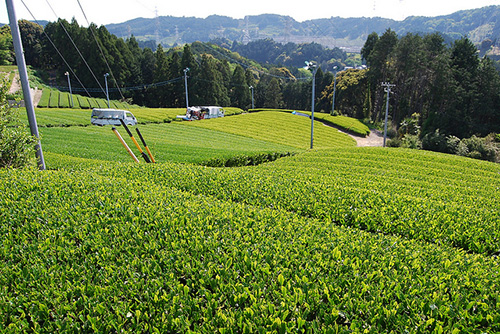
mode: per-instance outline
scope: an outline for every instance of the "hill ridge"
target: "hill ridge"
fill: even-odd
[[[235,19],[230,17],[218,15],[210,15],[205,18],[189,17],[161,16],[157,20],[153,18],[136,18],[122,23],[105,25],[108,30],[119,37],[128,37],[133,35],[140,41],[154,41],[157,29],[162,45],[175,45],[197,41],[206,42],[213,39],[222,38],[243,43],[253,40],[271,38],[279,42],[309,43],[316,42],[328,47],[339,47],[352,51],[359,51],[369,34],[373,32],[382,33],[389,28],[393,30],[399,35],[410,32],[419,33],[441,32],[451,39],[459,38],[465,35],[478,45],[485,40],[489,39],[495,41],[500,35],[500,5],[493,5],[475,9],[458,11],[451,14],[433,17],[419,16],[410,16],[401,21],[378,17],[369,18],[365,17],[354,17],[346,18],[336,17],[308,20],[300,22],[289,16],[276,14],[249,15],[242,19]],[[160,29],[156,28],[159,22]]]

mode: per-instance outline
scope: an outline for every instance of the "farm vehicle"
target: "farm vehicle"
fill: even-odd
[[[198,106],[194,107],[188,107],[185,115],[178,115],[177,118],[179,118],[190,121],[193,120],[197,120],[215,118],[224,117],[224,109],[220,107],[216,106]]]

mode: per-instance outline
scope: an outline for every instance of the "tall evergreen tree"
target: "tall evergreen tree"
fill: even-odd
[[[247,109],[251,104],[251,93],[248,86],[246,82],[245,74],[245,70],[240,65],[236,65],[233,74],[231,82],[231,106],[238,107],[243,109]]]
[[[161,44],[159,44],[155,53],[155,57],[156,61],[155,63],[154,78],[154,83],[158,83],[166,81],[169,79],[169,75],[168,60],[166,55]],[[161,86],[154,88],[155,93],[154,95],[155,99],[154,104],[158,107],[167,107],[170,100],[166,86]]]
[[[169,89],[171,93],[170,95],[172,100],[170,105],[177,107],[181,107],[185,106],[185,97],[183,81],[177,81],[169,84]],[[183,70],[181,67],[181,57],[178,52],[173,52],[169,58],[169,64],[170,62],[169,71],[169,80],[182,77],[183,75]]]

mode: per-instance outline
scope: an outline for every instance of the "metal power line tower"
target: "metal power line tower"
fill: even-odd
[[[155,33],[156,45],[160,44],[160,22],[158,13],[158,9],[159,8],[155,7]]]
[[[245,16],[245,25],[244,34],[242,38],[242,43],[244,44],[248,44],[251,40],[249,28],[249,16]]]
[[[386,145],[387,131],[388,115],[389,103],[389,99],[392,87],[395,87],[395,84],[392,84],[388,82],[384,82],[381,84],[384,88],[384,91],[387,93],[386,104],[385,119],[384,132],[383,147],[387,146]]]

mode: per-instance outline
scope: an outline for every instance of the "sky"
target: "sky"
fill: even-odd
[[[180,16],[204,18],[214,14],[232,17],[238,19],[243,18],[247,15],[272,14],[277,14],[290,16],[300,22],[311,19],[337,17],[381,17],[402,20],[409,16],[436,16],[450,14],[460,10],[471,9],[494,5],[500,5],[500,0],[367,0],[329,1],[321,0],[317,2],[293,1],[280,1],[258,0],[235,2],[235,0],[186,0],[176,1],[154,0],[12,0],[15,8],[18,19],[55,21],[59,17],[71,20],[74,16],[80,25],[87,26],[87,21],[101,25],[124,22],[138,17],[151,18],[157,16]],[[5,1],[0,1],[0,23],[9,23]],[[80,5],[83,9],[87,18],[83,15]]]

